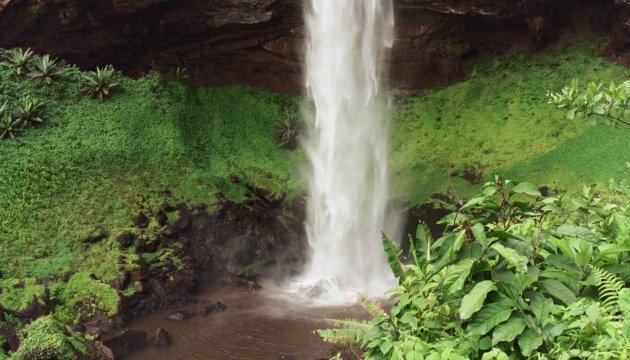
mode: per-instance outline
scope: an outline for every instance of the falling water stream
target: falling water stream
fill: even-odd
[[[312,166],[309,175],[309,200],[306,230],[311,248],[310,260],[300,282],[309,297],[318,297],[328,303],[342,302],[356,298],[356,292],[379,295],[394,283],[383,250],[380,233],[384,229],[387,200],[388,131],[385,120],[385,104],[382,97],[385,71],[385,62],[393,43],[393,12],[391,0],[310,0],[305,13],[307,33],[305,86],[312,106],[306,108],[305,115],[310,126],[305,148]]]

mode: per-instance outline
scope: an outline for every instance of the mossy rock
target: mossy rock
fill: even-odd
[[[87,349],[84,344],[85,340],[77,333],[51,316],[45,316],[37,319],[25,327],[19,348],[13,356],[15,360],[72,360],[82,355],[86,355]]]

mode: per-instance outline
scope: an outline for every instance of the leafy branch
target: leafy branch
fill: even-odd
[[[630,127],[630,79],[618,85],[613,82],[606,88],[602,82],[598,83],[592,82],[587,85],[583,92],[577,79],[574,79],[570,85],[566,86],[559,92],[554,92],[548,91],[547,95],[550,104],[556,105],[558,108],[567,110],[567,118],[571,120],[583,117],[587,119],[591,124],[595,124],[598,119],[615,123],[620,123]]]

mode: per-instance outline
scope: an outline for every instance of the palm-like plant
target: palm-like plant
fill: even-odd
[[[43,118],[43,114],[45,110],[45,103],[37,99],[30,97],[25,97],[18,102],[13,113],[13,118],[20,121],[22,127],[27,127],[25,126],[40,124],[44,122]]]
[[[296,116],[287,110],[285,115],[283,118],[279,119],[275,127],[274,136],[276,140],[280,145],[282,147],[289,149],[294,149],[297,145],[297,137],[300,131],[300,127]]]
[[[2,65],[12,68],[19,75],[25,74],[28,69],[29,61],[33,58],[33,53],[30,48],[24,50],[19,48],[8,51],[4,55]]]
[[[44,55],[44,56],[33,61],[31,71],[28,76],[36,82],[45,84],[50,85],[56,81],[61,72],[56,59],[52,59],[49,55]]]
[[[109,65],[103,68],[97,67],[96,71],[92,71],[82,75],[85,83],[83,89],[86,94],[92,98],[97,98],[102,101],[109,96],[113,89],[117,88],[119,85],[112,80],[114,80],[115,70],[111,65]]]
[[[0,139],[9,138],[15,138],[21,129],[21,120],[14,118],[11,113],[9,106],[6,101],[0,108]]]

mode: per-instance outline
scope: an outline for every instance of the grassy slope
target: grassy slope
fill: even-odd
[[[97,227],[119,230],[130,225],[132,216],[142,207],[155,209],[164,199],[163,190],[170,189],[176,199],[191,202],[213,202],[215,191],[223,191],[228,197],[239,200],[246,192],[242,185],[230,183],[227,179],[234,172],[244,181],[276,191],[295,191],[298,183],[287,176],[293,167],[291,156],[276,146],[272,136],[274,123],[286,108],[293,105],[290,98],[241,87],[219,88],[189,88],[177,84],[163,85],[155,74],[136,81],[121,77],[122,92],[102,103],[80,96],[78,69],[71,69],[63,82],[65,92],[60,95],[53,89],[35,87],[27,80],[14,76],[7,70],[0,70],[5,95],[30,94],[46,99],[48,103],[48,124],[29,130],[17,139],[0,142],[0,267],[7,277],[37,276],[42,277],[52,276],[66,270],[88,269],[107,280],[117,273],[115,261],[103,262],[101,258],[116,259],[119,251],[112,241],[87,249],[80,241]]]
[[[425,202],[432,193],[443,192],[450,186],[463,196],[468,195],[477,188],[458,178],[449,181],[447,174],[469,165],[481,168],[487,179],[497,173],[516,179],[531,181],[539,185],[571,189],[580,184],[606,184],[611,177],[624,176],[624,163],[630,160],[630,147],[626,145],[630,130],[625,128],[593,127],[577,122],[566,121],[563,113],[546,104],[546,91],[559,89],[576,77],[583,82],[597,80],[619,80],[628,76],[630,72],[596,55],[598,47],[594,42],[571,47],[559,52],[550,52],[537,57],[518,55],[477,61],[467,65],[474,70],[468,80],[442,89],[432,90],[401,99],[394,114],[392,167],[394,196],[410,199],[415,202]]]

